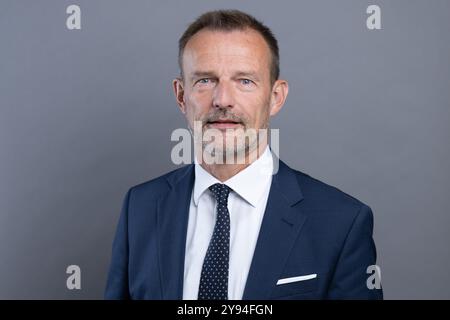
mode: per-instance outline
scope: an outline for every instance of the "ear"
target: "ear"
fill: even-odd
[[[272,88],[270,107],[270,116],[274,116],[275,115],[280,111],[284,104],[286,100],[288,93],[289,89],[288,82],[285,80],[276,80]]]
[[[186,112],[184,94],[184,86],[182,78],[177,78],[173,80],[172,85],[173,83],[173,88],[176,100],[177,103],[180,109],[183,114]]]

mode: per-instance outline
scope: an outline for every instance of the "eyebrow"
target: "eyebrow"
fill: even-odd
[[[232,76],[235,78],[243,77],[248,78],[250,78],[256,81],[260,80],[259,76],[254,72],[250,71],[238,71]],[[212,71],[197,71],[192,74],[191,80],[192,80],[200,78],[206,78],[217,77],[215,73]]]
[[[239,77],[250,78],[254,80],[259,81],[260,79],[258,75],[254,72],[250,71],[240,71],[235,74],[235,77]]]
[[[214,72],[210,71],[197,71],[192,74],[191,80],[201,78],[206,78],[215,77],[215,76]]]

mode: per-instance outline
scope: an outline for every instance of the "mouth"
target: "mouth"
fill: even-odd
[[[232,129],[242,125],[242,123],[238,121],[229,120],[225,119],[226,120],[219,120],[205,122],[208,127],[210,127],[218,129]]]

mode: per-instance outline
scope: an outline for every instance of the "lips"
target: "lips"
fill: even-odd
[[[218,119],[220,120],[208,121],[207,124],[208,126],[220,129],[229,128],[234,128],[242,124],[240,123],[242,122],[225,119]]]
[[[219,120],[215,121],[208,121],[208,123],[225,123],[236,124],[240,123],[240,122],[228,120]]]

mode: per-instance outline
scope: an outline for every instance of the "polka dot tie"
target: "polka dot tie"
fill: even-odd
[[[223,184],[217,183],[209,187],[209,189],[215,197],[217,202],[217,215],[213,233],[203,264],[200,281],[198,297],[199,300],[228,300],[228,283],[229,261],[230,235],[230,218],[227,206],[228,198],[231,189]]]

